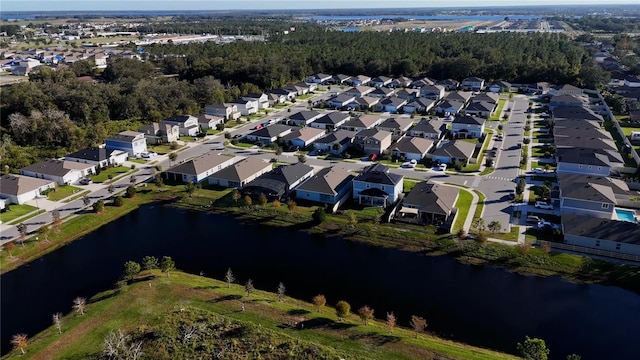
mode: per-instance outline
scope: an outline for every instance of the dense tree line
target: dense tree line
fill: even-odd
[[[585,15],[587,16],[575,17],[556,17],[551,19],[554,20],[564,21],[571,26],[576,29],[589,32],[596,31],[617,33],[628,32],[637,32],[640,28],[640,18],[634,17],[619,17],[596,15]]]
[[[202,33],[225,35],[258,35],[281,32],[287,30],[292,26],[299,26],[299,24],[290,25],[288,17],[266,17],[262,16],[248,17],[243,17],[230,15],[225,17],[215,16],[177,16],[169,22],[165,21],[159,22],[153,21],[137,26],[136,30],[143,34],[154,33],[187,34],[204,34]]]

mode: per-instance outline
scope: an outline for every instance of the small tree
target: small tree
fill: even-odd
[[[295,201],[291,200],[289,200],[287,201],[287,205],[289,212],[289,213],[293,214],[296,210],[297,209],[297,205]]]
[[[86,299],[82,297],[77,297],[73,300],[73,304],[72,308],[80,315],[83,315],[86,305]]]
[[[85,196],[82,197],[82,200],[84,207],[88,207],[90,205],[90,201],[91,201],[89,197],[85,195]]]
[[[133,279],[141,270],[141,265],[134,261],[128,261],[124,263],[124,268],[123,275],[124,279],[129,281]]]
[[[12,253],[15,248],[15,246],[13,242],[8,242],[3,245],[4,252],[5,251],[7,251],[9,255],[9,258],[13,258],[13,257]]]
[[[113,205],[117,207],[120,207],[124,205],[124,200],[122,196],[115,196],[113,200]]]
[[[272,204],[273,208],[277,210],[281,205],[281,203],[278,199],[274,199],[272,202]]]
[[[178,157],[178,154],[174,152],[171,152],[168,156],[169,159],[172,165],[177,159]]]
[[[336,317],[337,315],[339,321],[342,321],[349,313],[351,308],[349,303],[343,300],[341,300],[335,305]]]
[[[264,193],[260,193],[259,197],[259,201],[260,205],[264,208],[266,205],[268,201],[267,197]]]
[[[19,237],[21,245],[24,247],[24,243],[26,239],[27,231],[27,225],[23,223],[21,223],[16,226],[16,228],[19,233]]]
[[[60,213],[58,210],[54,210],[53,212],[52,210],[52,214],[53,224],[52,222],[54,232],[58,233],[61,230],[59,229],[62,222]]]
[[[48,225],[46,224],[39,228],[39,233],[43,238],[45,242],[48,242],[49,240],[49,236],[51,232],[51,227]]]
[[[52,320],[53,324],[56,328],[58,330],[59,334],[61,334],[62,318],[62,313],[61,313],[57,312],[59,313],[54,313],[52,316]]]
[[[306,155],[304,154],[300,154],[296,157],[298,158],[298,162],[303,163],[307,162],[306,161]]]
[[[346,211],[347,219],[348,219],[348,223],[350,227],[354,227],[357,225],[358,221],[358,219],[355,212],[350,210],[348,211]]]
[[[101,199],[94,203],[92,207],[94,212],[96,213],[100,213],[104,211],[104,201]]]
[[[170,150],[177,150],[179,146],[177,142],[176,141],[172,141],[174,142],[171,142],[169,148],[170,146]]]
[[[394,327],[396,326],[396,318],[393,312],[389,313],[387,313],[386,318],[386,320],[389,332],[392,332]]]
[[[112,184],[110,184],[107,189],[107,190],[109,193],[111,197],[115,191],[115,186]]]
[[[250,196],[249,195],[245,195],[243,199],[246,208],[250,208],[252,204],[252,200]]]
[[[322,308],[325,306],[326,302],[326,297],[320,293],[312,298],[312,301],[318,312],[321,312]]]
[[[374,309],[370,308],[369,306],[365,305],[358,310],[358,314],[362,321],[363,321],[364,325],[368,325],[368,321],[374,318]]]
[[[170,256],[163,256],[162,260],[160,262],[160,267],[161,271],[166,273],[168,278],[170,275],[170,271],[173,271],[175,268],[175,263]]]
[[[418,316],[412,315],[410,323],[411,327],[414,329],[415,335],[416,340],[418,337],[419,332],[424,330],[427,326],[427,321],[423,318]]]
[[[231,285],[231,284],[235,282],[235,278],[231,268],[228,268],[228,269],[225,275],[225,281],[227,282],[228,286],[229,290]]]
[[[129,198],[134,198],[137,192],[137,190],[135,186],[133,185],[129,185],[126,190],[126,196]]]
[[[134,174],[132,174],[129,179],[131,185],[134,185],[136,182],[136,175]]]
[[[251,279],[249,279],[245,284],[245,291],[247,295],[248,296],[250,297],[255,289],[253,283]]]
[[[486,229],[486,227],[485,222],[483,218],[474,218],[472,222],[471,227],[473,229],[477,232],[480,233],[485,231]]]
[[[526,187],[526,180],[523,178],[519,178],[516,188],[516,193],[519,195],[523,193]]]
[[[142,260],[142,265],[145,270],[150,270],[155,269],[159,267],[159,262],[157,258],[153,256],[144,256]]]
[[[154,180],[155,185],[158,187],[162,187],[163,185],[163,179],[161,175],[162,174],[156,174]]]
[[[14,349],[19,349],[23,355],[26,353],[25,348],[27,347],[28,343],[28,337],[26,334],[22,333],[20,334],[13,335],[12,340],[11,338],[11,343]]]
[[[493,221],[491,221],[488,225],[488,229],[493,233],[495,233],[501,230],[501,223],[495,220]]]
[[[324,208],[322,207],[317,207],[312,214],[312,218],[318,223],[320,224],[324,222],[326,219],[326,213]]]
[[[497,129],[500,131],[504,130],[503,129],[503,125],[501,124],[499,125],[498,125]]]
[[[283,283],[281,282],[280,282],[277,288],[277,294],[279,303],[280,302],[282,302],[284,298],[286,289]]]
[[[187,182],[185,186],[185,192],[188,194],[189,198],[192,198],[193,194],[194,193],[196,189],[196,185],[193,182],[189,181],[191,182]]]
[[[238,201],[242,196],[239,190],[238,189],[234,189],[232,193],[232,198],[235,202],[237,206]]]
[[[522,356],[525,360],[547,360],[550,350],[546,346],[546,344],[544,340],[537,338],[531,338],[526,336],[524,343],[518,343],[517,348],[520,352]]]

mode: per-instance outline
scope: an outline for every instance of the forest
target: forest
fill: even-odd
[[[108,66],[100,75],[85,61],[80,61],[67,68],[53,69],[42,67],[30,74],[29,81],[2,88],[0,94],[2,137],[0,166],[13,171],[43,158],[64,156],[66,152],[101,143],[105,137],[126,129],[135,129],[141,124],[182,113],[199,114],[206,104],[231,100],[247,93],[268,90],[301,80],[316,72],[394,76],[429,76],[436,79],[460,79],[473,75],[489,80],[502,79],[513,82],[548,81],[554,83],[570,83],[591,88],[606,80],[583,48],[561,35],[526,34],[471,34],[351,33],[328,31],[325,27],[305,26],[288,35],[274,34],[265,42],[238,42],[222,45],[211,43],[179,45],[153,45],[145,48],[149,61],[144,62],[121,58],[110,59]],[[96,75],[99,82],[83,82],[76,78],[85,75]]]

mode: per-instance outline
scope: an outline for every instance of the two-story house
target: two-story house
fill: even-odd
[[[610,186],[588,181],[586,178],[585,181],[569,182],[564,182],[559,184],[560,207],[562,214],[573,214],[606,219],[614,219],[614,209],[617,203],[615,194]]]
[[[258,100],[256,99],[246,97],[242,97],[232,101],[231,103],[236,105],[241,115],[246,116],[257,113],[258,112],[259,104]]]
[[[477,138],[481,137],[483,133],[485,128],[485,124],[486,120],[483,118],[472,116],[467,115],[454,118],[451,124],[451,131],[453,135],[459,138]]]
[[[251,93],[246,95],[245,94],[244,98],[257,100],[258,104],[258,108],[259,110],[266,109],[270,108],[270,104],[269,99],[267,94],[263,93]]]
[[[382,122],[382,118],[378,115],[370,114],[363,114],[344,123],[340,128],[346,130],[357,132],[363,130],[372,128],[378,125]]]
[[[230,103],[218,103],[205,106],[205,114],[222,117],[227,120],[234,120],[238,119],[241,115],[236,104]]]
[[[410,117],[404,116],[399,117],[394,117],[388,118],[381,123],[381,124],[377,126],[378,129],[388,131],[392,133],[393,139],[394,141],[398,139],[404,135],[410,129],[414,122]]]
[[[171,125],[166,123],[161,123],[153,122],[139,128],[138,131],[144,134],[148,144],[164,144],[173,142],[178,140],[180,135],[179,130],[179,126],[175,125]]]
[[[387,131],[376,128],[371,128],[362,130],[355,134],[354,141],[355,146],[364,152],[365,156],[369,156],[372,154],[380,155],[384,151],[390,147],[392,142],[392,132]]]
[[[392,155],[401,159],[404,161],[414,160],[420,162],[424,158],[434,145],[434,141],[428,138],[414,137],[402,137],[396,144],[392,146],[391,151]]]
[[[147,151],[147,147],[145,135],[141,132],[127,131],[123,131],[118,134],[105,139],[106,149],[109,150],[121,150],[127,152],[130,157],[136,157],[142,153]]]
[[[314,121],[309,124],[309,126],[330,131],[338,128],[350,119],[349,113],[336,111],[326,113],[321,117]]]
[[[178,126],[179,130],[179,134],[182,136],[196,136],[199,132],[199,125],[198,120],[195,116],[189,115],[174,115],[162,121],[162,123],[173,126]]]
[[[578,97],[583,95],[583,89],[577,87],[569,84],[564,84],[566,85],[562,85],[554,86],[550,88],[548,93],[553,96],[557,96],[568,95],[578,96]]]
[[[463,90],[472,91],[480,91],[484,90],[485,86],[485,80],[481,78],[475,77],[469,77],[462,80],[461,86]]]
[[[446,123],[441,119],[437,118],[438,119],[423,119],[413,126],[408,130],[407,135],[417,137],[425,138],[434,140],[438,140],[444,137],[447,131]]]
[[[376,163],[365,168],[353,181],[353,197],[359,204],[367,206],[380,206],[385,207],[395,203],[399,198],[403,190],[403,176],[398,174],[390,173],[389,168],[381,164]]]

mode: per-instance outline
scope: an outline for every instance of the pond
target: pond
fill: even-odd
[[[552,358],[564,358],[567,354],[576,353],[587,359],[609,359],[613,348],[617,359],[636,359],[640,351],[640,296],[620,288],[595,285],[579,285],[554,277],[544,278],[520,276],[498,268],[463,265],[448,257],[431,257],[414,253],[350,242],[340,238],[319,239],[302,232],[242,223],[229,216],[188,211],[151,203],[36,261],[0,276],[2,350],[6,352],[11,334],[24,332],[32,336],[50,325],[53,312],[70,312],[73,297],[89,297],[114,285],[121,274],[124,261],[140,261],[144,255],[172,256],[178,268],[189,272],[222,279],[227,268],[231,267],[240,283],[251,278],[258,289],[274,291],[281,280],[285,285],[289,296],[307,300],[320,293],[324,294],[330,304],[346,299],[354,310],[367,303],[379,317],[394,310],[400,325],[407,326],[411,315],[421,315],[429,321],[428,330],[440,336],[505,352],[516,353],[516,343],[527,335],[545,339],[552,352]]]

